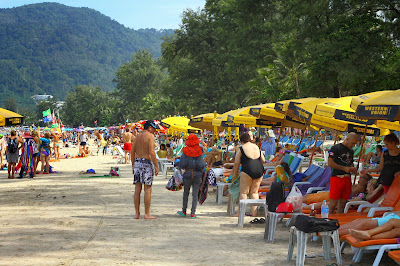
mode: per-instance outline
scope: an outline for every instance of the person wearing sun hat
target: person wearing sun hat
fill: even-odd
[[[184,192],[183,193],[183,204],[182,211],[178,211],[177,214],[184,217],[187,215],[186,210],[187,210],[188,200],[190,189],[192,186],[192,205],[190,218],[192,219],[197,218],[195,214],[198,200],[198,194],[200,186],[202,181],[203,173],[203,169],[206,165],[203,159],[203,151],[199,144],[201,142],[195,134],[190,134],[186,142],[186,146],[182,150],[183,153],[180,159],[179,168],[185,170],[183,177]]]

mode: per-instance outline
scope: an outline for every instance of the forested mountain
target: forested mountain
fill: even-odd
[[[65,99],[68,92],[78,85],[89,85],[98,86],[105,90],[109,90],[115,87],[112,81],[118,68],[132,57],[133,53],[141,49],[148,49],[153,55],[158,57],[161,53],[162,36],[173,34],[173,30],[161,30],[149,29],[135,30],[127,28],[108,17],[92,9],[70,7],[55,3],[42,3],[7,9],[0,9],[0,106],[8,98],[15,98],[19,105],[32,103],[31,96],[37,94],[51,94],[60,99]]]

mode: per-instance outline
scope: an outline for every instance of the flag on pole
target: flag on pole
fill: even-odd
[[[45,111],[42,111],[43,115],[43,117],[48,117],[46,116],[51,115],[51,111],[49,107],[49,109]]]

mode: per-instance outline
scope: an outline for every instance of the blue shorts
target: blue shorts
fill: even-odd
[[[373,220],[377,220],[378,224],[378,226],[380,226],[386,223],[391,219],[399,219],[400,221],[400,216],[397,215],[393,213],[390,214],[385,216],[386,217],[376,218],[372,218]]]

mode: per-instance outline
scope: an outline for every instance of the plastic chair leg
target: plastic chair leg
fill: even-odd
[[[247,204],[243,202],[239,201],[239,208],[238,223],[238,227],[243,227],[244,223],[244,221],[246,206]]]
[[[296,266],[303,266],[305,261],[305,258],[307,243],[308,234],[301,231],[297,230],[296,234],[297,236],[297,249]]]
[[[323,248],[324,256],[325,260],[330,260],[331,258],[331,240],[329,235],[324,235],[323,237],[322,235]]]
[[[342,264],[342,260],[341,251],[339,235],[337,229],[334,233],[333,231],[332,237],[334,245],[336,260],[337,260],[337,264],[340,265]]]
[[[295,238],[295,228],[291,227],[290,231],[289,240],[288,253],[287,257],[287,261],[291,261],[292,259],[294,246]]]

